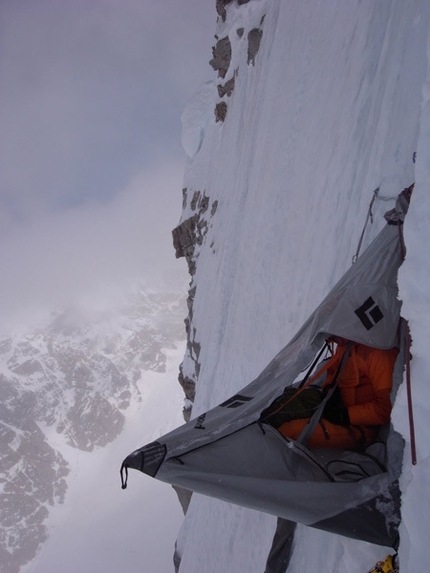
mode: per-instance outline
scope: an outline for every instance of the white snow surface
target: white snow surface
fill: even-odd
[[[380,198],[373,207],[374,223],[366,229],[364,247],[384,225],[383,213],[394,206],[394,197],[415,180],[416,184],[405,226],[407,257],[398,278],[404,316],[409,320],[413,342],[412,383],[418,462],[411,464],[409,425],[405,384],[401,387],[393,412],[393,423],[406,440],[402,479],[402,520],[399,556],[401,573],[429,571],[430,559],[427,524],[430,513],[428,486],[430,475],[429,370],[430,262],[427,249],[430,242],[430,118],[429,27],[430,3],[426,0],[251,0],[246,4],[228,3],[226,23],[219,18],[216,33],[219,38],[229,35],[232,46],[231,66],[221,84],[237,74],[233,96],[224,98],[228,108],[225,122],[210,121],[201,98],[195,100],[196,117],[192,121],[187,111],[183,138],[189,156],[184,185],[190,191],[203,190],[219,206],[198,253],[192,325],[202,349],[199,358],[201,365],[193,417],[221,402],[252,380],[287,342],[350,265],[358,243],[374,188],[380,185]],[[276,523],[273,517],[195,494],[177,542],[182,558],[180,573],[262,573]],[[390,550],[299,525],[289,573],[312,571],[364,573]],[[254,65],[247,63],[247,33],[260,24],[264,35]],[[214,90],[213,100],[218,101],[216,82],[203,86],[204,102],[210,101],[209,88]],[[192,371],[191,357],[185,357],[184,371]],[[183,220],[192,214],[189,205],[184,206]]]
[[[185,109],[181,117],[182,127],[182,136],[181,140],[182,146],[188,157],[193,158],[200,149],[204,139],[207,128],[211,121],[216,100],[216,87],[214,81],[208,81],[201,86],[193,95]]]

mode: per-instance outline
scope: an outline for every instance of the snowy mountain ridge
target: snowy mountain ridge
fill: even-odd
[[[149,292],[137,287],[123,307],[113,313],[93,312],[91,316],[75,309],[57,313],[46,328],[2,339],[0,343],[1,447],[1,476],[0,511],[3,525],[0,540],[0,570],[5,573],[13,573],[32,557],[47,537],[46,520],[52,506],[63,502],[68,486],[69,464],[62,447],[56,445],[61,441],[75,449],[89,452],[111,443],[122,432],[126,412],[131,402],[141,402],[145,395],[145,372],[165,372],[168,351],[184,338],[183,320],[185,304],[181,293]],[[52,440],[53,433],[62,438]]]

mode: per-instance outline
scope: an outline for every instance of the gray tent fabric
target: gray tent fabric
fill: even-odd
[[[276,429],[260,422],[260,415],[286,387],[292,385],[303,370],[312,361],[328,336],[337,335],[368,346],[384,349],[400,346],[400,352],[394,369],[392,401],[403,378],[404,352],[400,313],[401,304],[397,297],[397,273],[404,256],[401,226],[412,187],[400,193],[395,209],[386,215],[388,222],[373,242],[338,282],[290,342],[278,354],[255,380],[225,402],[153,442],[131,453],[123,462],[122,475],[132,467],[165,482],[223,500],[266,512],[287,520],[387,546],[395,544],[400,516],[399,492],[397,481],[401,471],[403,439],[390,428],[385,428],[385,439],[364,452],[325,450],[310,450],[298,442],[282,436]]]

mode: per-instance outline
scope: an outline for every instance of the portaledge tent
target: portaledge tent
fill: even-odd
[[[397,273],[404,256],[401,227],[413,185],[399,195],[395,209],[386,214],[387,224],[367,249],[338,282],[290,342],[275,357],[255,380],[225,402],[151,443],[131,453],[123,462],[121,473],[125,487],[129,467],[173,485],[310,526],[386,546],[395,546],[400,518],[400,497],[398,483],[403,458],[403,438],[390,427],[383,428],[379,441],[363,452],[331,450],[310,450],[300,443],[284,437],[270,425],[260,423],[260,415],[286,387],[294,383],[299,375],[313,360],[329,335],[337,335],[366,345],[384,349],[400,346],[393,379],[392,403],[403,377],[405,325],[400,316],[400,303],[397,297]]]

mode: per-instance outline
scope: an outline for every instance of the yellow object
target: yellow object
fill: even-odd
[[[369,573],[399,573],[399,569],[395,566],[395,556],[387,555],[384,561],[378,562],[375,566]]]

